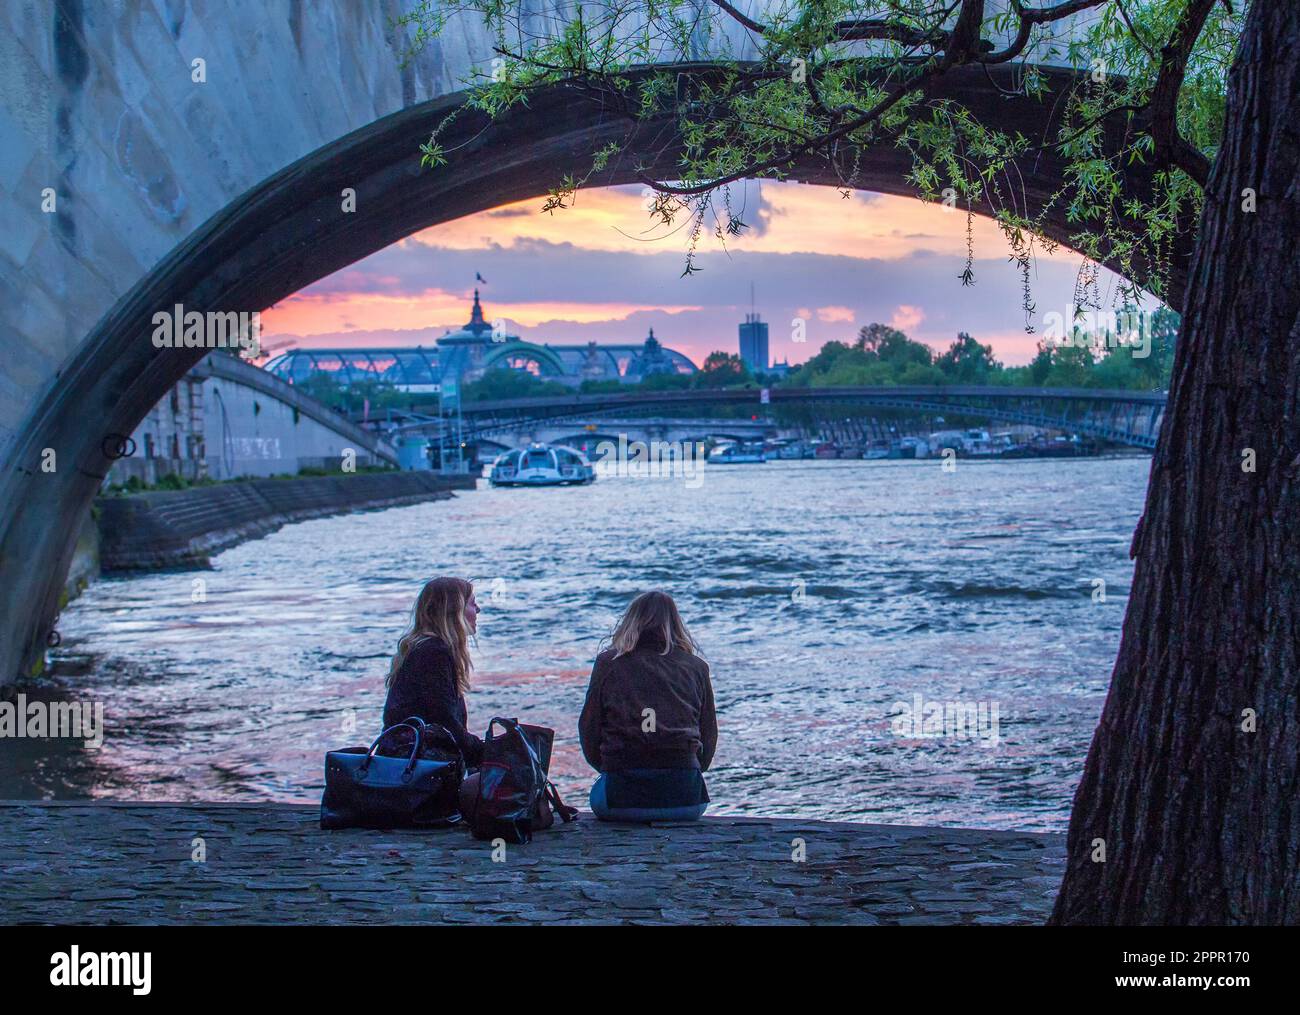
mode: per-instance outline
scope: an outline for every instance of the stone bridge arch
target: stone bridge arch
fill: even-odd
[[[663,124],[630,127],[558,84],[500,121],[463,115],[443,140],[454,159],[439,171],[421,170],[417,147],[433,124],[464,101],[461,93],[444,94],[473,63],[490,58],[489,40],[468,30],[448,36],[407,66],[398,67],[402,44],[389,23],[408,0],[328,7],[287,0],[251,11],[232,0],[193,9],[183,0],[155,4],[85,5],[79,0],[48,0],[0,11],[0,116],[3,234],[0,247],[0,324],[5,347],[0,382],[0,684],[36,661],[57,608],[75,533],[110,465],[115,434],[127,434],[206,349],[156,349],[150,340],[152,314],[180,303],[187,310],[259,310],[418,230],[498,205],[540,196],[566,172],[585,172],[593,152],[612,141],[627,141],[627,153],[588,185],[634,184],[639,158],[661,171],[672,168],[673,147],[663,148]],[[1053,130],[1053,103],[1004,96],[1020,69],[999,67],[954,69],[932,89],[1033,138]],[[907,196],[903,153],[882,148],[861,165],[862,189]],[[1029,212],[1041,207],[1061,183],[1061,163],[1046,151],[1021,168]],[[827,167],[811,162],[791,174],[802,183],[837,185]],[[1187,250],[1174,256],[1171,302],[1181,305]],[[1055,205],[1046,232],[1064,242],[1073,229]],[[1054,95],[1076,78],[1069,70],[1042,68]],[[1145,168],[1135,166],[1128,183],[1141,192]],[[42,471],[46,448],[57,453],[56,471]],[[57,208],[42,213],[43,195],[53,190]],[[206,82],[193,80],[202,59]],[[707,64],[682,69],[707,74]]]

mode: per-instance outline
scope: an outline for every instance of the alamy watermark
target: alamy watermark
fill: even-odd
[[[896,736],[912,739],[973,739],[988,747],[996,747],[1000,741],[1000,706],[998,702],[973,701],[926,701],[919,692],[913,694],[911,702],[897,700],[891,707],[891,729]]]
[[[66,952],[60,951],[52,954],[50,960],[51,968],[49,981],[52,986],[118,986],[131,988],[134,996],[148,995],[151,990],[151,952],[113,952],[83,951],[75,944]]]
[[[661,441],[629,441],[627,433],[621,433],[617,443],[609,440],[600,441],[595,448],[596,459],[593,463],[598,475],[662,479],[682,478],[687,488],[696,489],[702,485],[706,458],[703,442]]]
[[[1154,313],[1135,309],[1106,310],[1095,310],[1058,312],[1049,311],[1043,317],[1043,337],[1047,347],[1071,347],[1100,349],[1131,348],[1133,359],[1149,358],[1151,351]]]
[[[179,303],[169,310],[156,312],[153,316],[152,344],[159,349],[187,348],[224,349],[241,349],[253,358],[260,354],[261,312],[210,311],[205,313],[186,309]]]
[[[27,701],[25,694],[19,693],[14,701],[0,702],[0,738],[56,738],[81,739],[87,749],[98,749],[103,743],[103,702],[62,702]]]

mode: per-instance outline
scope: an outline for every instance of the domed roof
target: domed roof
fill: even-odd
[[[659,373],[677,373],[679,368],[655,336],[652,327],[643,345],[628,367],[628,374],[641,377]]]
[[[479,291],[475,288],[470,321],[457,331],[448,333],[437,340],[439,345],[478,344],[487,344],[494,341],[493,326],[485,320],[480,301]],[[517,339],[517,336],[503,336],[496,341]]]

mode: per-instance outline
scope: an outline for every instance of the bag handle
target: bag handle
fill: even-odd
[[[357,771],[357,776],[364,777],[370,766],[381,741],[391,731],[402,727],[411,728],[415,733],[415,742],[406,767],[403,771],[403,778],[407,777],[414,770],[420,751],[425,724],[420,720],[418,725],[409,721],[404,721],[384,729],[375,739],[368,751],[365,759]]]
[[[517,720],[494,716],[490,722],[485,735],[485,740],[493,740],[493,728],[499,724],[505,731],[503,735],[508,735],[513,732],[518,732],[522,737],[522,731]]]
[[[542,795],[549,801],[564,823],[568,823],[576,819],[579,813],[577,808],[564,804],[553,782],[548,778],[539,758],[523,732],[521,725],[516,720],[494,717],[489,724],[485,740],[491,740],[493,727],[499,723],[506,731],[506,736],[511,732],[517,733],[534,767],[535,772],[542,784]]]
[[[486,732],[485,742],[493,739],[493,729],[498,723],[506,731],[504,735],[517,734],[530,760],[534,773],[535,779],[543,787],[539,792],[539,797],[545,793],[545,787],[548,781],[546,770],[542,765],[540,759],[525,735],[521,726],[517,720],[494,716],[490,722]]]
[[[463,766],[467,764],[461,745],[454,734],[446,727],[440,724],[429,723],[418,716],[410,716],[397,725],[417,725],[424,731],[436,730],[442,732],[460,758]],[[384,733],[389,732],[385,729]]]
[[[546,773],[536,752],[524,733],[521,725],[517,720],[494,717],[489,724],[485,740],[493,739],[492,732],[494,725],[499,723],[506,731],[506,735],[513,733],[518,735],[530,759],[540,776],[542,783],[546,782]]]
[[[548,779],[546,783],[546,795],[556,813],[558,813],[564,823],[568,823],[576,819],[578,815],[578,809],[574,807],[564,804],[554,784]]]

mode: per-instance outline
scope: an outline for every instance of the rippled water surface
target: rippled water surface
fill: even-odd
[[[105,702],[105,746],[91,753],[49,741],[7,742],[0,759],[0,796],[318,800],[324,751],[370,739],[381,711],[387,661],[423,577],[447,572],[475,578],[482,606],[469,725],[477,731],[495,714],[523,717],[558,730],[554,774],[562,792],[582,804],[591,778],[576,744],[575,725],[598,641],[634,592],[660,586],[674,594],[711,663],[722,737],[709,781],[714,812],[1061,831],[1107,687],[1132,573],[1126,550],[1140,510],[1149,464],[1146,458],[961,464],[949,475],[933,462],[781,462],[709,467],[696,490],[679,479],[604,478],[588,489],[479,490],[449,501],[300,523],[217,556],[213,570],[102,580],[64,612],[53,693]],[[923,701],[997,707],[997,740],[896,734],[890,718],[919,695]],[[196,577],[206,582],[206,602],[194,602]],[[1105,601],[1094,601],[1094,579],[1105,580]]]

